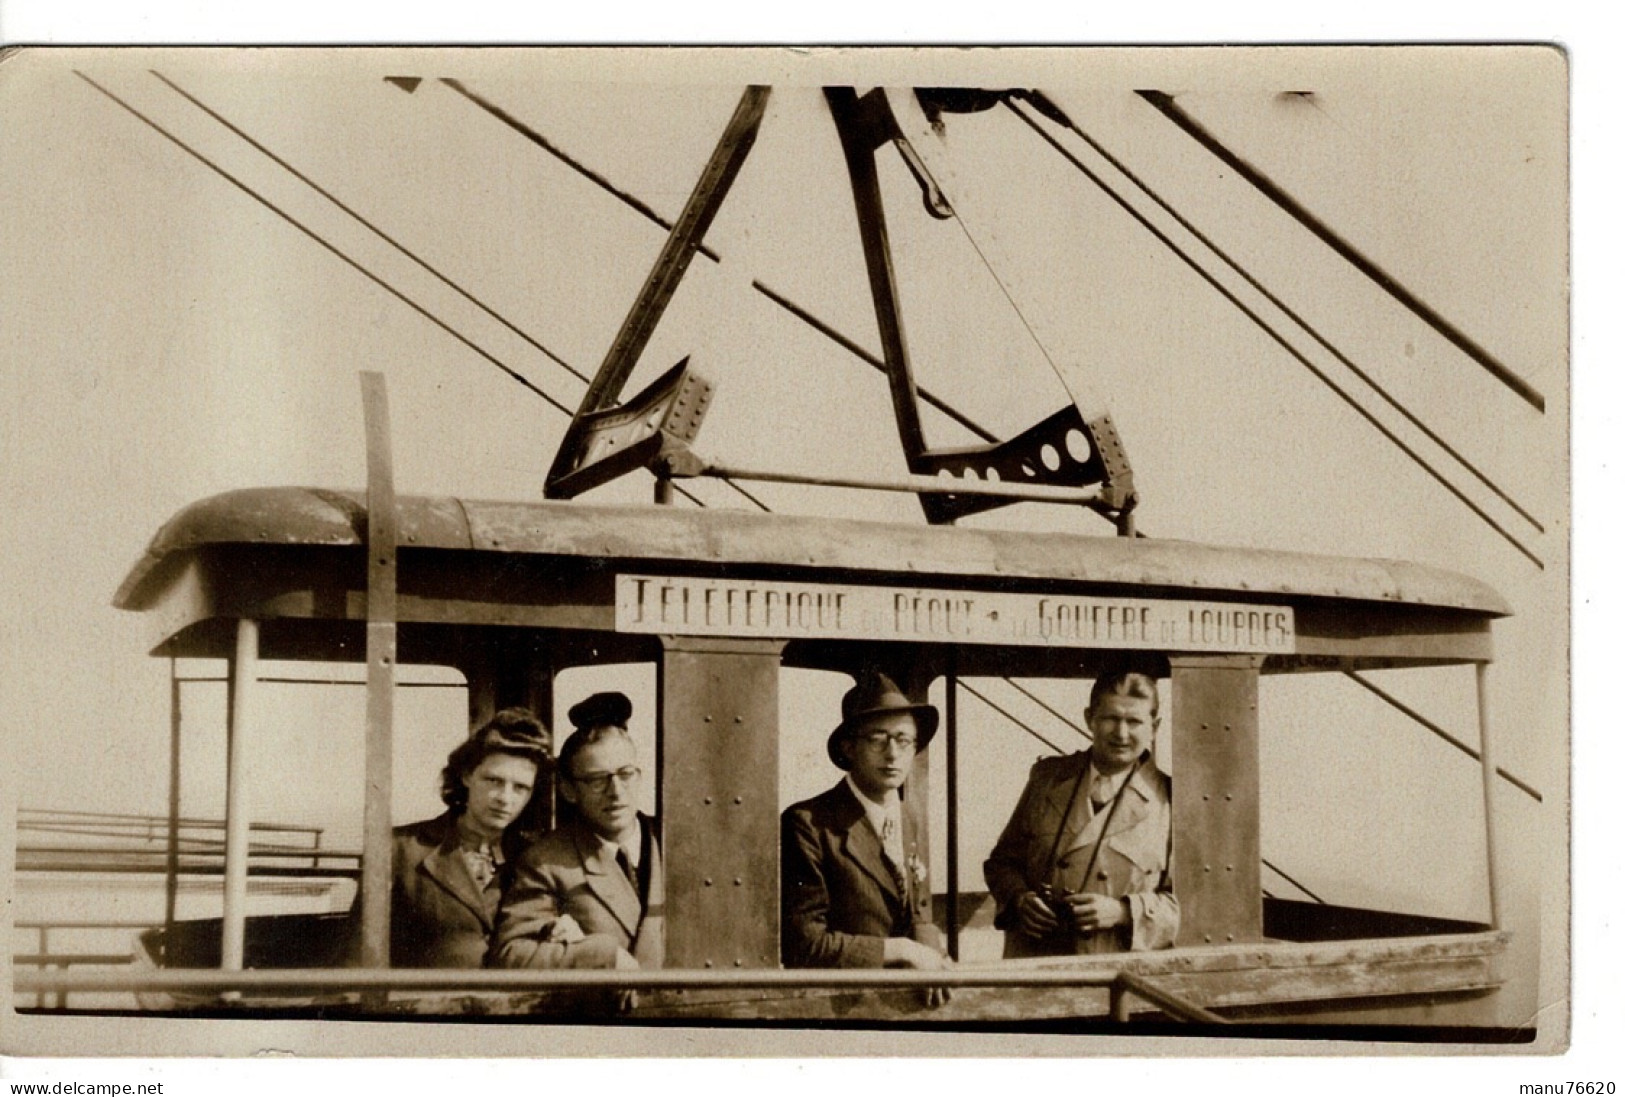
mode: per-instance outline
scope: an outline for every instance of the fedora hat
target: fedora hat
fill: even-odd
[[[932,705],[912,702],[889,677],[876,671],[862,676],[842,698],[842,721],[831,733],[826,744],[829,757],[838,768],[845,770],[851,766],[840,749],[840,743],[870,717],[906,711],[915,717],[918,737],[917,750],[924,750],[937,730],[939,719],[938,711]]]

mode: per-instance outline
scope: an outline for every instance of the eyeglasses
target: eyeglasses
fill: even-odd
[[[613,771],[570,776],[571,782],[597,793],[608,792],[612,781],[618,779],[622,785],[630,785],[638,780],[641,775],[641,767],[629,766]]]
[[[917,735],[911,732],[900,732],[871,731],[857,733],[853,736],[855,740],[872,749],[881,750],[889,744],[901,750],[914,750],[917,745]]]

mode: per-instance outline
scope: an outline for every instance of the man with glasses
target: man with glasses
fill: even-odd
[[[530,847],[521,857],[500,914],[491,962],[497,966],[527,968],[659,968],[664,958],[663,871],[655,822],[635,809],[641,773],[627,728],[633,705],[623,693],[598,693],[572,707],[567,715],[576,729],[560,750],[557,761],[558,790],[563,800],[560,826]]]
[[[833,763],[847,774],[832,790],[788,808],[782,815],[782,957],[786,967],[905,967],[937,971],[950,965],[937,946],[939,936],[931,918],[931,895],[926,869],[919,852],[913,819],[900,802],[917,752],[926,748],[939,724],[935,708],[913,702],[884,674],[869,673],[842,698],[842,721],[829,736],[826,749]],[[937,990],[926,997],[934,1005],[947,997]]]

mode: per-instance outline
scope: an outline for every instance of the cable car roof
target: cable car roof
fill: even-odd
[[[1466,575],[1404,561],[1316,555],[1155,539],[1004,531],[656,506],[599,506],[568,502],[493,502],[402,495],[398,500],[400,548],[671,563],[702,570],[733,566],[812,572],[835,569],[849,580],[870,576],[933,578],[975,583],[1062,582],[1216,594],[1366,601],[1455,610],[1486,617],[1509,616],[1511,608],[1493,588]],[[115,595],[115,606],[135,610],[148,609],[166,584],[164,561],[210,546],[251,545],[359,547],[365,540],[365,495],[360,492],[284,487],[237,490],[210,497],[186,507],[162,527]]]

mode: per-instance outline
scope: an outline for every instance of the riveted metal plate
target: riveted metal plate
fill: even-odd
[[[1180,945],[1222,944],[1262,939],[1257,698],[1258,659],[1229,656],[1171,658],[1172,678],[1173,863],[1175,892],[1181,907]]]
[[[780,642],[666,639],[661,668],[661,806],[666,872],[666,966],[701,969],[777,967],[779,956],[778,689]]]

